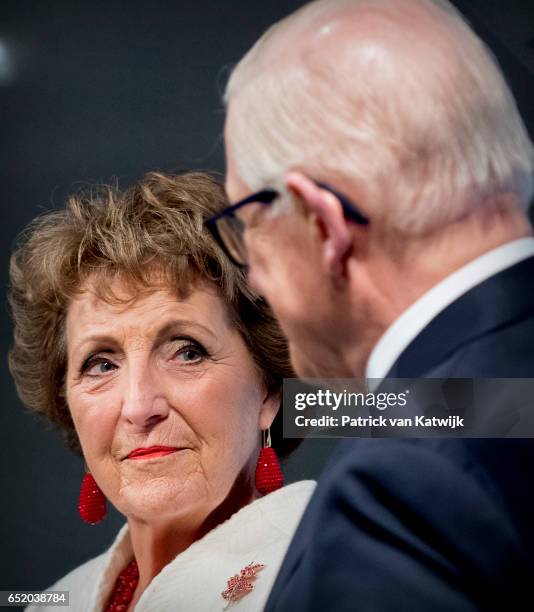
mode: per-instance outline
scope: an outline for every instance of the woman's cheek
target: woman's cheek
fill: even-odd
[[[113,409],[114,402],[112,397],[96,397],[92,394],[88,396],[84,394],[80,394],[77,398],[72,398],[70,407],[74,425],[82,443],[82,447],[93,452],[97,450],[101,453],[106,451],[110,447],[117,421],[117,411]]]

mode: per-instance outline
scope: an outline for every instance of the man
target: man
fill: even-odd
[[[506,84],[491,55],[446,0],[321,0],[307,5],[266,32],[233,72],[226,93],[227,190],[231,201],[244,200],[215,221],[220,238],[236,263],[247,265],[251,284],[269,300],[289,340],[292,360],[299,375],[329,377],[534,377],[534,241],[525,211],[533,191],[533,149]],[[532,440],[362,440],[345,440],[322,476],[273,589],[266,610],[524,610],[534,571],[533,495],[534,447]]]

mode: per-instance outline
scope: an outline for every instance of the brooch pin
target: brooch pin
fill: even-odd
[[[240,573],[233,576],[227,581],[227,589],[221,593],[223,598],[228,601],[227,605],[222,609],[226,610],[231,603],[237,601],[252,591],[254,587],[253,582],[256,576],[256,573],[263,569],[266,565],[251,562],[240,571]]]

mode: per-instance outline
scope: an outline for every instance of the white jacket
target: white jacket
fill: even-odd
[[[300,481],[282,488],[247,505],[181,553],[156,576],[143,593],[135,608],[135,612],[214,612],[226,609],[230,612],[259,612],[263,609],[290,541],[315,486],[314,481]],[[133,557],[127,523],[120,531],[109,550],[78,567],[54,584],[49,590],[69,591],[69,607],[27,607],[28,612],[56,612],[68,609],[77,612],[102,612],[113,589],[117,576]],[[264,564],[264,568],[255,575],[253,590],[238,600],[229,604],[222,596],[227,587],[227,581],[251,562]]]

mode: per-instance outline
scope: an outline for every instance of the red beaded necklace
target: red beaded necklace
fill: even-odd
[[[116,581],[105,612],[126,612],[132,600],[139,578],[138,567],[134,558],[121,572]]]

